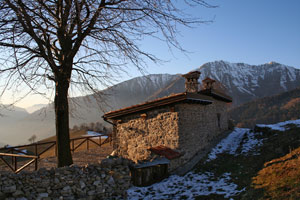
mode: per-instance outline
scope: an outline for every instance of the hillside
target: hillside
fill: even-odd
[[[284,121],[291,119],[296,119],[300,118],[300,88],[299,88],[286,92],[273,96],[267,97],[253,101],[231,109],[229,114],[234,121],[237,126],[242,127],[252,127],[256,124],[266,124]]]
[[[300,199],[300,169],[299,165],[300,139],[300,120],[296,120],[274,125],[263,125],[257,126],[254,130],[242,128],[237,128],[225,138],[190,172],[183,176],[173,175],[159,183],[146,187],[133,187],[128,190],[128,195],[129,199],[192,199],[200,200],[213,199],[241,199],[245,200],[268,199]]]
[[[285,198],[294,199],[299,199],[300,195],[300,171],[299,167],[300,159],[300,147],[283,156],[265,163],[263,169],[259,171],[257,176],[253,178],[254,191],[251,192],[255,193],[255,190],[263,189],[263,198],[280,199],[287,199]]]
[[[13,128],[11,127],[14,127],[22,120],[28,116],[29,116],[29,114],[25,109],[14,106],[4,107],[3,108],[0,104],[0,143],[8,144],[10,144],[12,140],[12,139],[16,138],[19,134],[20,132],[18,131],[23,129],[20,129],[13,134],[15,132],[9,131]],[[30,136],[27,138],[25,138],[27,143],[27,140]],[[1,147],[2,144],[0,144]]]
[[[29,107],[27,107],[25,108],[28,113],[32,113],[41,109],[47,106],[47,104],[37,104],[33,105]]]
[[[0,123],[3,123],[0,125],[3,125],[9,121],[13,120],[16,121],[22,119],[30,114],[24,109],[16,106],[8,105],[10,106],[4,105],[0,105]]]
[[[5,146],[7,144],[0,142],[0,148]]]
[[[77,131],[70,131],[70,139],[74,138],[78,138],[81,137],[86,134],[86,131],[84,130],[79,130]],[[49,137],[39,141],[39,142],[44,143],[42,142],[56,141],[56,137],[55,135],[50,137]]]

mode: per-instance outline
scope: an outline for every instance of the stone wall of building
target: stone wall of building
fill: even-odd
[[[179,138],[178,131],[178,113],[170,110],[174,109],[170,107],[166,107],[164,108],[157,109],[150,111],[144,113],[136,114],[124,117],[118,123],[116,128],[117,130],[116,141],[116,148],[115,150],[117,155],[130,159],[136,162],[139,160],[145,160],[150,159],[151,153],[148,149],[156,146],[163,145],[173,149],[177,149],[178,145]]]
[[[16,174],[7,172],[0,172],[0,199],[15,200],[19,199],[22,200],[34,200],[39,199],[43,200],[60,199],[85,199],[126,199],[127,191],[131,183],[130,171],[128,167],[130,161],[120,158],[115,159],[104,159],[100,165],[90,165],[83,167],[74,166],[54,169],[49,170],[43,169],[33,172],[21,172],[20,174]]]
[[[124,157],[133,160],[134,162],[152,159],[151,158],[151,152],[147,149],[161,145],[166,146],[182,154],[182,157],[170,161],[169,170],[172,171],[186,163],[194,156],[201,151],[207,151],[213,141],[220,138],[218,136],[223,132],[228,130],[227,104],[222,101],[214,101],[212,104],[208,105],[184,103],[180,103],[170,107],[170,106],[142,113],[129,115],[119,120],[116,128],[115,151],[116,155]]]
[[[214,101],[213,104],[208,105],[194,104],[179,104],[177,109],[179,114],[179,133],[180,137],[179,142],[179,146],[178,150],[183,156],[171,162],[171,170],[175,169],[183,164],[187,162],[198,153],[202,151],[207,151],[207,149],[214,140],[219,138],[218,136],[223,132],[228,130],[228,124],[227,107],[225,102],[219,101]]]

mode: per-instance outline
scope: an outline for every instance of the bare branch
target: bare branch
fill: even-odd
[[[25,96],[30,92],[45,95],[49,91],[54,92],[54,102],[56,117],[56,123],[59,158],[59,166],[68,165],[72,162],[70,151],[64,151],[69,148],[68,144],[69,120],[68,94],[70,86],[82,91],[89,91],[94,94],[94,98],[100,99],[100,103],[104,104],[99,87],[107,86],[114,81],[120,71],[126,73],[129,66],[134,66],[143,73],[147,66],[148,61],[155,63],[162,62],[159,58],[140,47],[140,42],[145,38],[152,37],[165,42],[170,49],[176,48],[185,53],[185,51],[177,40],[178,27],[183,26],[188,27],[208,22],[191,17],[178,8],[180,3],[192,6],[200,5],[209,8],[215,7],[202,0],[186,0],[177,2],[166,0],[43,0],[1,0],[0,5],[0,47],[3,52],[0,56],[0,90],[0,99],[7,90],[19,91],[28,88],[23,92]]]

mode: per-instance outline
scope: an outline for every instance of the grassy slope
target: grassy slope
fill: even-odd
[[[274,131],[267,128],[256,128],[256,132],[263,132],[263,135],[256,135],[257,138],[265,138],[263,145],[256,150],[261,153],[258,155],[250,155],[246,156],[242,155],[235,156],[224,153],[219,155],[217,159],[206,163],[201,161],[196,168],[196,171],[201,172],[210,171],[214,173],[216,178],[230,171],[233,182],[238,185],[238,189],[244,189],[245,191],[233,198],[236,199],[300,199],[299,189],[300,187],[300,180],[299,176],[300,172],[299,156],[289,156],[291,155],[298,155],[297,152],[300,152],[300,128],[293,127],[289,130],[284,132]],[[223,196],[214,194],[209,196],[200,196],[195,199],[224,199]],[[271,173],[275,178],[271,179],[264,178],[270,176]],[[273,165],[268,164],[269,163],[276,162],[278,163]],[[279,160],[286,160],[283,162],[277,162]],[[278,180],[275,183],[274,179]],[[288,183],[285,185],[282,183]],[[288,153],[293,152],[292,154]]]
[[[70,131],[70,138],[75,138],[80,137],[85,134],[86,134],[86,131],[84,130],[80,130],[78,131]],[[42,140],[39,142],[45,142],[54,141],[56,140],[56,136],[52,136],[50,137]]]
[[[229,111],[231,117],[239,127],[254,127],[255,124],[261,124],[276,123],[282,121],[286,121],[292,119],[300,119],[300,88],[298,88],[293,90],[279,94],[274,96],[262,98],[242,105],[234,108]]]
[[[297,148],[290,153],[284,156],[265,163],[264,168],[260,170],[256,177],[253,178],[253,187],[256,189],[263,189],[264,193],[262,198],[279,199],[295,199],[300,198],[300,148]]]

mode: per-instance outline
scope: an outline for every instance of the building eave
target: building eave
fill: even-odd
[[[156,108],[163,106],[174,104],[181,102],[184,103],[184,102],[189,103],[194,103],[206,105],[213,103],[213,99],[207,96],[201,94],[193,93],[188,93],[184,92],[186,93],[180,93],[173,95],[161,98],[151,101],[150,101],[124,108],[106,113],[103,116],[104,119],[113,119],[121,117],[125,115],[131,114],[148,110]]]

